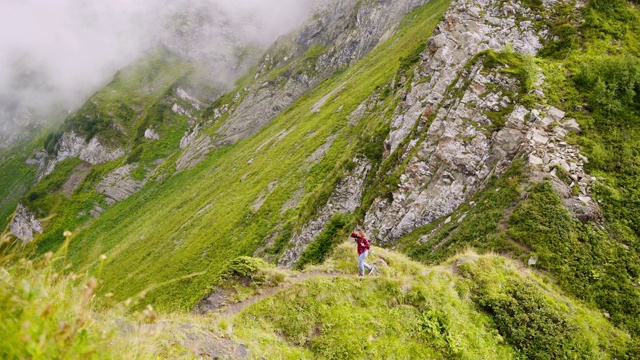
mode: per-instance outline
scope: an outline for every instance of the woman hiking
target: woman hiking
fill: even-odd
[[[369,275],[373,272],[375,268],[368,264],[364,262],[368,255],[368,251],[370,247],[370,241],[366,237],[362,230],[357,229],[349,236],[356,239],[358,255],[359,278],[360,277],[364,276],[365,268],[369,270]]]

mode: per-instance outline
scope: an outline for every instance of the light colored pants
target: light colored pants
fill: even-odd
[[[364,275],[364,269],[367,268],[370,272],[372,268],[369,264],[368,264],[364,262],[366,258],[368,255],[368,250],[358,256],[358,265],[360,272],[361,275]]]

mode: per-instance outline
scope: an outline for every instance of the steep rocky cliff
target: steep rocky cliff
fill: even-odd
[[[391,242],[415,229],[450,213],[484,186],[490,176],[500,175],[509,167],[516,155],[531,156],[532,165],[546,165],[546,170],[550,172],[550,166],[561,164],[577,181],[585,177],[581,160],[577,158],[577,149],[565,149],[564,136],[566,132],[561,128],[554,132],[550,141],[543,131],[563,122],[564,113],[544,105],[543,78],[532,57],[540,50],[547,38],[547,28],[537,28],[535,22],[539,14],[518,2],[507,4],[502,1],[484,1],[473,4],[453,1],[449,10],[429,41],[407,92],[402,93],[403,101],[392,117],[390,134],[386,143],[392,153],[404,141],[407,145],[399,149],[402,158],[408,158],[405,169],[400,169],[400,188],[392,193],[393,200],[377,199],[365,217],[365,225],[375,237],[384,243]],[[522,56],[522,73],[510,73],[504,70],[517,65],[508,63],[491,66],[491,53],[483,54],[486,50],[501,51],[507,49]],[[542,3],[548,10],[547,16],[559,16],[553,10],[559,3],[555,1]],[[538,163],[535,156],[548,153],[555,155],[553,160],[548,156]],[[522,105],[524,95],[532,97],[533,104]],[[581,187],[582,195],[587,196],[588,181]]]
[[[196,150],[187,149],[180,162],[193,164],[195,159],[211,150],[215,144],[223,144],[232,143],[256,133],[275,117],[314,87],[334,74],[353,64],[367,54],[379,43],[389,38],[403,17],[417,7],[424,4],[425,0],[417,0],[390,2],[345,0],[321,2],[308,22],[298,31],[277,41],[258,64],[253,85],[240,89],[231,102],[213,108],[213,121],[223,118],[211,141],[203,135],[192,144]]]
[[[516,157],[529,157],[534,170],[539,169],[542,173],[531,177],[540,182],[548,172],[556,177],[555,165],[565,170],[581,190],[575,196],[563,189],[568,207],[577,215],[596,218],[600,210],[588,195],[588,189],[594,180],[582,169],[585,159],[577,148],[564,142],[567,131],[580,131],[574,120],[565,119],[563,112],[546,104],[543,88],[545,78],[532,59],[549,39],[548,29],[535,23],[541,13],[518,2],[509,4],[499,1],[483,1],[470,4],[464,1],[453,1],[443,20],[421,50],[418,63],[411,70],[410,75],[400,74],[389,87],[398,89],[394,96],[399,103],[389,118],[389,132],[384,144],[387,156],[392,155],[400,162],[393,168],[388,167],[377,169],[379,178],[398,176],[398,188],[383,197],[377,197],[365,210],[364,225],[366,232],[382,244],[391,245],[402,236],[448,215],[485,187],[490,177],[499,176],[510,166]],[[310,221],[291,241],[292,248],[280,259],[280,265],[293,266],[311,240],[320,234],[328,220],[325,209],[319,219]],[[547,16],[559,16],[556,9],[560,2],[545,2]],[[351,212],[356,209],[343,209],[332,200],[325,207],[334,209],[330,213]],[[333,195],[348,202],[361,201],[344,195],[340,187]],[[352,116],[363,115],[371,102],[368,98]],[[497,53],[507,51],[512,60],[501,62]],[[355,178],[367,178],[367,171],[353,172]]]

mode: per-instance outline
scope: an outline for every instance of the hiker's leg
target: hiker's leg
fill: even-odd
[[[366,256],[366,252],[361,254],[358,257],[358,265],[360,273],[360,275],[364,275],[364,260]]]
[[[367,258],[368,254],[368,251],[366,251],[361,255],[364,255],[362,260],[362,264],[366,269],[370,271],[372,270],[372,266],[365,262],[363,261]],[[361,269],[362,273],[364,273],[364,269]]]

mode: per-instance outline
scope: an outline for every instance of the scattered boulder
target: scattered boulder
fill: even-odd
[[[33,241],[35,233],[43,234],[43,229],[42,225],[28,209],[21,204],[18,204],[17,208],[10,226],[10,233],[25,243]]]
[[[534,166],[543,165],[544,162],[543,161],[540,157],[536,156],[537,155],[530,154],[529,157],[529,164]]]
[[[566,113],[563,111],[554,107],[551,107],[548,109],[548,113],[551,118],[556,121],[559,122],[565,117]]]
[[[575,133],[579,133],[580,131],[581,130],[579,125],[575,119],[567,119],[562,125],[563,128],[568,131]]]
[[[150,128],[146,130],[144,136],[147,139],[158,140],[160,139],[160,135],[154,130]]]

